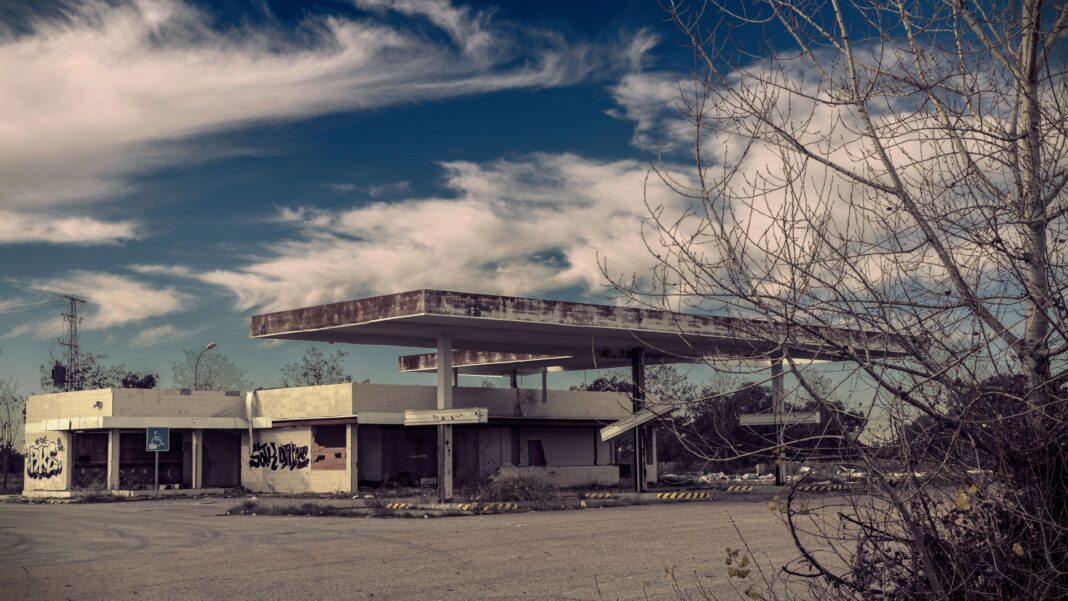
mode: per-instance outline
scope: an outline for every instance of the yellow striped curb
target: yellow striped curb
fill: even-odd
[[[657,499],[666,500],[679,500],[700,499],[704,499],[708,498],[708,492],[662,492],[657,494]]]
[[[412,503],[403,503],[396,502],[392,503],[386,503],[386,509],[393,510],[402,510],[413,509],[414,507]]]
[[[609,492],[590,492],[585,494],[581,496],[586,499],[610,499],[613,495]]]
[[[753,486],[749,485],[730,485],[732,486],[727,486],[725,490],[728,492],[748,492],[753,490]]]
[[[482,511],[513,511],[518,509],[518,504],[514,502],[499,502],[495,503],[489,503],[482,506]]]
[[[804,492],[820,492],[846,490],[847,486],[840,484],[828,484],[824,485],[799,485],[797,490]]]

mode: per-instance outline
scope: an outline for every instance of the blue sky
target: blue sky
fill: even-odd
[[[163,0],[130,3],[30,4],[0,11],[0,86],[11,91],[0,103],[0,262],[0,309],[64,292],[88,299],[82,326],[82,348],[133,369],[158,371],[166,387],[181,350],[214,341],[261,386],[278,385],[281,365],[300,359],[304,344],[253,342],[246,337],[249,314],[426,287],[571,299],[603,300],[597,253],[621,272],[646,270],[649,260],[640,246],[641,184],[647,170],[643,153],[666,110],[686,57],[656,2],[515,2],[496,5],[453,2],[333,2],[318,4],[231,1],[206,4]],[[15,378],[25,393],[37,390],[37,366],[59,356],[60,305],[41,311],[0,315],[0,378]],[[395,350],[353,347],[347,366],[354,377],[379,381],[413,381],[395,373]]]

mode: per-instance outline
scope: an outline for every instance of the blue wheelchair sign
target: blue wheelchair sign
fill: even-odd
[[[170,440],[169,431],[169,427],[148,427],[146,430],[146,450],[150,452],[169,452],[169,446]]]

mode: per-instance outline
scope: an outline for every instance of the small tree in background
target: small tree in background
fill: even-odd
[[[40,365],[40,385],[43,392],[54,392],[88,390],[107,388],[154,388],[158,385],[159,377],[157,373],[148,371],[141,373],[127,370],[126,364],[105,365],[108,354],[80,353],[78,371],[70,381],[70,388],[66,387],[62,384],[57,385],[52,379],[52,367],[44,364]]]
[[[2,471],[2,490],[7,492],[9,480],[9,473],[12,459],[19,454],[18,448],[21,441],[25,416],[25,397],[18,393],[14,380],[0,380],[0,471]]]
[[[288,364],[282,368],[282,384],[287,387],[298,386],[310,386],[351,382],[353,378],[344,372],[343,361],[348,353],[340,349],[329,355],[323,353],[319,348],[309,345],[301,362]]]
[[[172,364],[172,371],[174,387],[182,389],[227,390],[245,390],[253,387],[247,379],[247,373],[245,369],[239,367],[229,358],[219,352],[207,352],[202,355],[198,367],[196,362],[203,349],[186,349],[182,351],[185,358]],[[196,378],[194,382],[194,370]]]
[[[61,392],[65,390],[73,391],[120,387],[123,378],[127,371],[124,364],[107,365],[103,362],[110,357],[106,354],[97,354],[89,352],[82,352],[79,357],[78,371],[70,379],[70,388],[65,388],[63,384],[56,385],[52,378],[52,367],[43,363],[40,367],[40,385],[43,392]]]
[[[151,372],[140,373],[134,372],[128,372],[122,378],[120,383],[123,388],[144,389],[150,389],[155,388],[158,384],[159,378],[158,374]]]

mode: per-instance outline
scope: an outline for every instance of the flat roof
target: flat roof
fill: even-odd
[[[844,358],[843,348],[861,349],[874,356],[903,355],[902,341],[897,335],[821,326],[787,328],[782,324],[761,320],[682,313],[640,308],[437,290],[418,290],[256,315],[250,317],[251,338],[435,348],[438,335],[450,335],[454,349],[469,352],[464,364],[492,363],[504,372],[504,365],[539,362],[538,367],[559,364],[607,367],[624,364],[627,351],[641,346],[657,362],[673,363],[692,362],[708,358],[764,358],[784,344],[795,358],[833,360]]]

